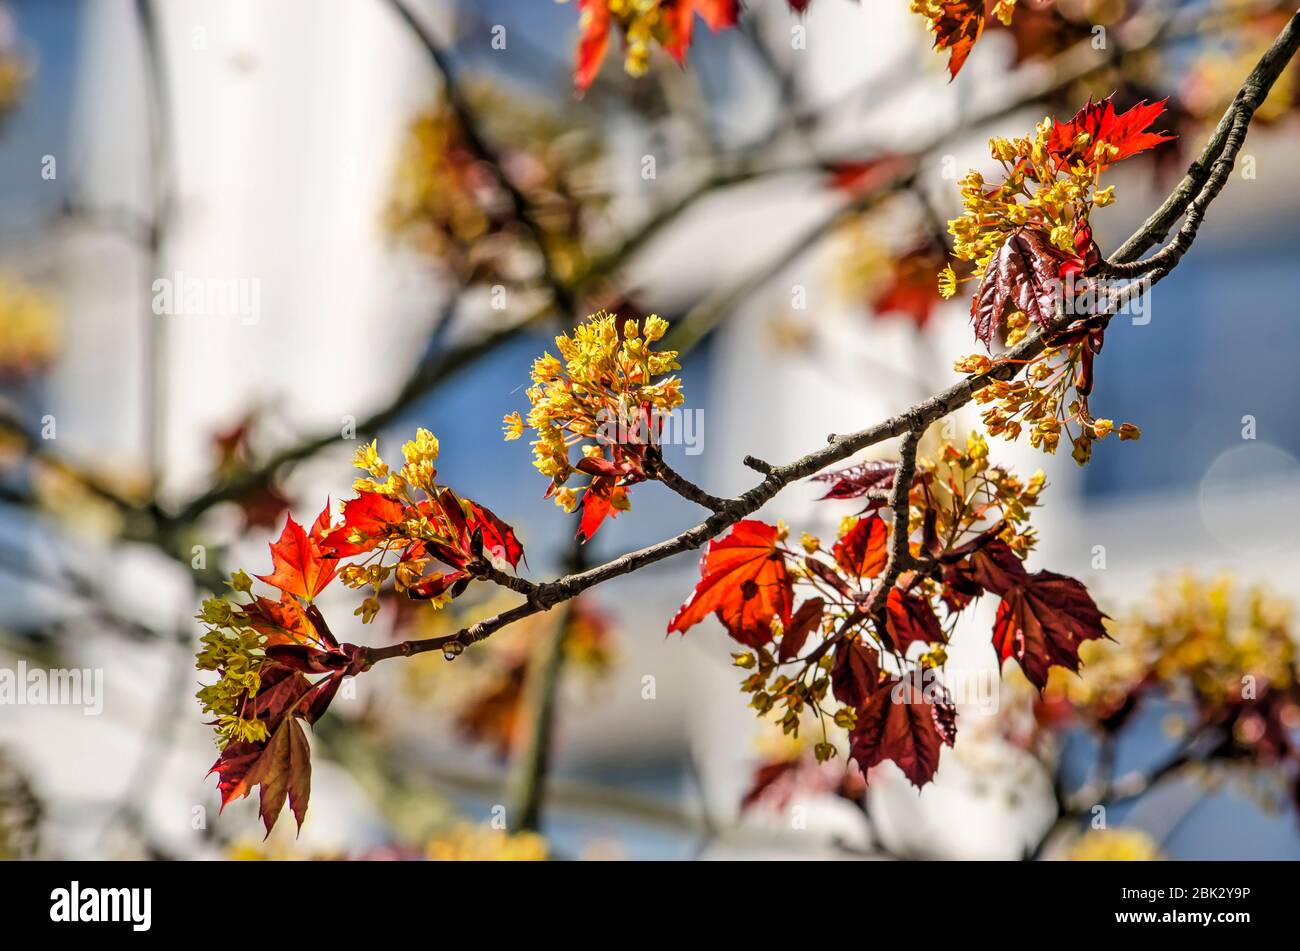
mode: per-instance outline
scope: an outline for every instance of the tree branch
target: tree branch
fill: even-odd
[[[662,483],[683,498],[716,512],[720,511],[727,505],[727,500],[711,495],[678,473],[663,459],[661,450],[657,447],[652,447],[647,451],[644,467],[650,477]]]
[[[902,573],[914,566],[909,546],[910,528],[910,492],[915,471],[917,451],[924,426],[905,433],[900,450],[900,460],[888,498],[888,504],[893,514],[893,520],[886,564],[880,580],[871,593],[863,612],[869,617],[876,618],[883,613],[888,595]]]
[[[943,391],[886,420],[852,434],[830,437],[826,446],[780,467],[747,457],[746,464],[766,474],[763,480],[744,494],[724,501],[711,517],[676,536],[620,556],[601,565],[537,585],[526,602],[444,637],[407,641],[386,647],[362,649],[367,667],[383,659],[440,649],[452,656],[510,624],[568,600],[597,585],[698,547],[759,509],[789,485],[886,439],[905,435],[904,455],[890,500],[896,519],[894,535],[898,536],[898,513],[912,479],[903,472],[915,466],[915,444],[926,427],[970,402],[974,394],[994,380],[1008,380],[1044,350],[1046,341],[1075,322],[1072,315],[1060,315],[1052,326],[1012,348],[994,367],[983,373],[971,375]],[[1198,202],[1197,225],[1190,230],[1185,243],[1190,246],[1206,206],[1220,193],[1232,162],[1223,162],[1230,145],[1234,159],[1251,116],[1300,45],[1300,15],[1296,14],[1244,83],[1234,103],[1224,140],[1214,136],[1188,172],[1194,178],[1198,167],[1212,168],[1193,202]],[[1150,221],[1117,252],[1116,258],[1137,253],[1144,232],[1153,228]],[[897,537],[891,544],[890,562],[903,562]]]

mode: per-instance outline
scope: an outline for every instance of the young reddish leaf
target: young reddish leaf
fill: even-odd
[[[927,242],[902,254],[892,262],[888,279],[879,292],[869,302],[873,312],[882,317],[892,314],[908,316],[918,329],[924,329],[941,299],[935,280],[935,274],[943,268],[946,255],[932,243]]]
[[[234,799],[247,795],[254,786],[261,786],[259,812],[269,836],[287,797],[300,829],[306,812],[310,793],[310,752],[305,734],[296,718],[290,717],[283,720],[257,758],[251,763],[239,786],[234,792]]]
[[[339,558],[348,557],[371,550],[382,542],[390,526],[402,522],[404,517],[404,508],[400,502],[383,494],[374,492],[361,492],[358,496],[345,502],[343,509],[343,523],[323,533],[320,543],[321,550]]]
[[[304,732],[295,717],[283,719],[267,741],[259,743],[235,742],[228,745],[211,770],[218,773],[222,808],[230,802],[249,795],[254,787],[261,786],[259,811],[268,836],[277,819],[287,797],[300,829],[306,813],[310,792],[310,751]]]
[[[1028,678],[1040,691],[1045,687],[1050,666],[1056,665],[1077,672],[1080,663],[1078,655],[1079,646],[1085,641],[1107,637],[1102,622],[1104,617],[1083,585],[1077,580],[1046,571],[1040,571],[1025,577],[1003,592],[993,629],[993,643],[1001,662],[1014,657]]]
[[[452,597],[458,596],[470,582],[471,576],[463,571],[457,570],[451,572],[435,574],[424,577],[420,582],[408,588],[407,593],[410,598],[416,600],[436,600],[452,590]],[[457,585],[462,586],[457,590]]]
[[[951,79],[956,77],[981,34],[985,21],[985,0],[954,0],[942,4],[942,15],[931,23],[935,34],[934,49],[950,51],[948,66]]]
[[[612,478],[597,477],[593,479],[590,485],[583,495],[583,510],[577,535],[583,539],[584,543],[590,540],[607,517],[616,517],[618,512],[626,508],[626,489],[615,485]]]
[[[599,72],[608,48],[610,25],[610,13],[604,0],[577,0],[583,31],[578,45],[575,72],[575,85],[579,93],[586,92]]]
[[[999,539],[991,542],[971,555],[968,583],[988,590],[1001,597],[1007,592],[1023,583],[1029,576],[1021,560],[1006,543]]]
[[[941,746],[945,740],[939,729],[936,714],[937,705],[926,701],[923,691],[912,683],[891,678],[875,691],[859,711],[852,737],[851,755],[864,772],[885,760],[893,760],[913,784],[919,787],[930,781],[938,767]]]
[[[270,545],[273,562],[273,573],[269,575],[257,575],[259,579],[290,594],[310,601],[334,578],[339,566],[336,558],[323,552],[320,547],[320,540],[329,528],[329,502],[314,524],[310,535],[290,516],[286,516],[286,523],[279,540]]]
[[[1111,96],[1098,102],[1089,101],[1072,119],[1064,123],[1055,120],[1048,141],[1048,150],[1058,168],[1081,161],[1100,171],[1120,160],[1175,138],[1169,134],[1145,131],[1165,110],[1167,99],[1148,104],[1144,99],[1125,112],[1116,114]],[[1104,142],[1118,150],[1116,154],[1097,155],[1097,145]],[[1086,139],[1080,140],[1080,135],[1087,135]]]
[[[750,787],[743,796],[739,807],[741,813],[745,813],[775,790],[779,789],[785,781],[793,777],[801,768],[803,764],[797,756],[793,758],[783,758],[763,763],[755,770]]]
[[[927,644],[944,643],[945,639],[938,619],[927,598],[906,592],[895,586],[890,590],[887,600],[886,628],[896,650],[905,655],[912,643],[919,641]]]
[[[503,521],[487,508],[467,499],[464,504],[468,511],[468,529],[471,535],[476,531],[481,531],[483,549],[494,558],[509,564],[512,568],[517,566],[523,555],[522,545],[518,542],[513,528]]]
[[[977,338],[989,346],[1002,321],[1008,303],[1012,303],[1041,327],[1049,327],[1055,318],[1057,298],[1060,286],[1059,268],[1063,255],[1051,246],[1045,235],[1032,229],[1021,229],[1010,235],[988,265],[972,303],[971,313]]]
[[[940,696],[934,701],[934,715],[935,723],[941,739],[950,748],[954,746],[957,733],[956,717],[957,712],[947,688],[941,688]]]
[[[798,656],[811,632],[820,625],[824,613],[825,601],[820,597],[806,600],[795,613],[789,625],[785,630],[781,638],[778,655],[779,661],[784,663]]]
[[[288,592],[283,592],[279,602],[257,594],[251,603],[242,607],[240,611],[251,626],[266,637],[268,645],[288,643],[315,643],[321,640],[314,626],[298,600]]]
[[[973,599],[983,594],[985,589],[972,579],[972,570],[968,559],[966,562],[944,566],[942,574],[943,586],[940,596],[950,612],[957,613],[965,609]]]
[[[878,688],[880,679],[879,655],[875,649],[858,638],[843,639],[836,647],[831,676],[833,694],[837,700],[856,709],[862,707]]]
[[[884,569],[887,559],[888,530],[885,523],[878,515],[874,514],[857,522],[850,531],[833,546],[832,555],[842,570],[859,578],[874,578]]]
[[[872,192],[899,176],[909,164],[909,160],[902,156],[891,153],[885,153],[876,157],[864,160],[831,162],[824,166],[828,175],[826,183],[832,189],[857,195]]]
[[[750,646],[759,646],[772,640],[770,621],[777,616],[787,628],[791,622],[792,579],[787,571],[784,554],[780,551],[778,528],[756,520],[744,520],[737,523],[726,537],[711,541],[701,559],[701,578],[691,596],[678,611],[669,624],[668,631],[683,632],[714,612],[735,639]]]
[[[280,664],[268,664],[262,669],[260,687],[257,694],[249,701],[245,713],[248,717],[266,720],[269,729],[273,731],[287,712],[295,708],[299,701],[313,686],[300,672]]]
[[[740,11],[740,0],[680,0],[680,5],[688,8],[693,6],[711,29],[716,32],[736,25]]]
[[[882,492],[892,486],[898,465],[897,461],[873,460],[835,471],[814,476],[812,480],[830,483],[830,489],[818,500],[858,498],[873,492]]]

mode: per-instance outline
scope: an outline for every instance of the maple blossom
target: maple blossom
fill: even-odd
[[[815,747],[816,760],[824,763],[839,751],[827,737],[827,721],[847,733],[848,753],[864,772],[890,759],[919,787],[937,771],[941,748],[956,742],[956,711],[941,680],[956,617],[986,591],[1001,600],[991,639],[999,660],[1014,659],[1033,683],[1043,688],[1050,665],[1077,671],[1081,644],[1105,636],[1101,615],[1080,582],[1044,571],[1029,574],[1020,562],[1035,540],[1026,520],[1046,481],[1040,472],[1027,482],[988,462],[987,444],[973,433],[963,449],[943,442],[934,456],[918,459],[907,494],[908,567],[886,577],[892,527],[875,510],[845,520],[827,558],[819,538],[804,534],[798,551],[786,545],[787,529],[754,520],[739,521],[728,535],[709,544],[701,559],[699,583],[667,628],[682,633],[713,614],[746,650],[734,655],[737,666],[752,671],[743,684],[760,716],[775,710],[783,731],[797,736],[806,713],[817,719],[823,738]],[[859,497],[896,478],[896,470],[877,462],[820,477],[833,483],[831,498]],[[788,763],[773,767],[765,786],[796,767]]]
[[[1114,202],[1114,186],[1099,187],[1100,174],[1114,163],[1167,141],[1170,136],[1146,130],[1163,113],[1164,103],[1140,103],[1119,114],[1109,99],[1089,103],[1067,122],[1045,118],[1030,137],[990,140],[990,152],[1003,165],[1004,181],[990,185],[978,171],[970,172],[960,183],[966,213],[950,222],[955,259],[974,263],[973,279],[980,281],[970,308],[976,337],[990,347],[999,333],[1010,347],[1026,337],[1032,327],[1051,332],[1067,302],[1075,313],[1091,316],[1108,294],[1090,275],[1101,261],[1089,219],[1093,209]],[[1104,343],[1105,325],[1081,325],[1053,333],[1048,345],[1017,381],[996,380],[976,394],[977,403],[989,404],[982,414],[990,433],[1014,440],[1028,424],[1030,444],[1054,453],[1063,431],[1071,438],[1074,459],[1082,466],[1090,460],[1093,442],[1117,430],[1121,439],[1135,439],[1141,434],[1135,425],[1094,418],[1088,405],[1094,382],[1094,362]],[[958,372],[985,372],[997,362],[975,354],[956,362]],[[950,266],[939,276],[942,294],[952,296],[958,283]]]
[[[583,510],[578,533],[588,541],[605,520],[631,507],[627,488],[650,477],[651,460],[657,457],[660,415],[681,405],[684,399],[678,377],[662,375],[678,368],[676,351],[653,351],[653,347],[669,329],[667,322],[652,314],[641,323],[603,312],[591,316],[571,333],[556,337],[559,359],[547,353],[534,361],[527,395],[531,406],[526,422],[517,411],[504,420],[505,439],[516,440],[529,428],[538,434],[533,442],[534,466],[551,480],[545,495],[566,511],[574,512],[581,501]],[[576,489],[565,485],[574,474],[591,476],[587,484]],[[582,456],[575,462],[570,455],[575,447]]]
[[[955,78],[981,35],[986,24],[986,0],[912,0],[910,9],[926,18],[928,28],[934,35],[934,49],[949,53],[948,68],[951,78]],[[1010,25],[1017,0],[996,0],[992,11],[995,18],[1004,25]]]
[[[575,84],[580,93],[592,84],[607,54],[611,31],[616,30],[622,37],[625,47],[624,68],[629,75],[641,76],[648,68],[651,43],[658,44],[678,63],[684,65],[693,34],[695,17],[699,16],[715,31],[735,26],[740,10],[740,0],[575,0],[580,16],[582,33],[578,45],[575,72]]]
[[[326,712],[343,679],[365,669],[370,664],[364,648],[338,642],[313,600],[338,576],[350,587],[374,590],[354,612],[370,622],[379,610],[379,589],[390,579],[395,593],[439,607],[463,592],[472,580],[496,572],[493,561],[514,568],[524,555],[512,529],[481,504],[460,498],[436,482],[439,443],[431,433],[421,428],[403,447],[404,465],[394,471],[383,461],[373,441],[356,451],[355,464],[368,474],[353,483],[358,495],[342,502],[342,522],[334,524],[329,502],[307,530],[289,515],[279,539],[270,545],[273,572],[252,577],[241,571],[232,576],[229,587],[251,600],[240,603],[217,597],[206,600],[198,617],[207,626],[195,666],[218,673],[220,679],[197,692],[205,712],[212,714],[221,755],[214,765],[223,806],[260,786],[260,813],[269,835],[286,800],[301,827],[310,794],[310,748],[298,719],[311,724]],[[254,577],[279,592],[277,600],[253,592]]]
[[[344,677],[359,671],[362,657],[355,645],[338,643],[317,609],[292,591],[320,591],[306,572],[317,572],[317,566],[305,564],[306,571],[293,578],[294,568],[286,562],[276,573],[282,587],[279,601],[252,593],[253,578],[240,571],[230,580],[231,588],[253,599],[241,605],[216,597],[206,600],[198,617],[206,626],[196,664],[199,670],[218,672],[219,680],[197,692],[205,712],[215,715],[216,737],[221,754],[211,769],[217,774],[222,807],[260,787],[260,814],[269,835],[287,799],[300,827],[310,796],[310,748],[298,720],[314,723],[329,707]],[[324,674],[313,682],[307,674]]]

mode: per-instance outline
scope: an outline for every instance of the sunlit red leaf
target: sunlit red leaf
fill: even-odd
[[[982,32],[985,22],[985,0],[955,0],[942,5],[942,15],[932,23],[935,37],[934,48],[938,50],[947,50],[949,54],[948,68],[951,78],[955,78],[965,62]]]
[[[329,502],[313,525],[310,535],[289,515],[280,539],[270,545],[273,562],[273,574],[256,576],[261,580],[290,594],[311,600],[333,579],[339,567],[337,559],[322,552],[319,543],[321,537],[329,528]]]
[[[918,329],[924,329],[941,299],[934,277],[943,267],[945,255],[930,243],[902,255],[892,262],[888,281],[877,295],[870,300],[870,305],[877,315],[901,314],[907,316]]]
[[[772,639],[771,620],[778,617],[786,627],[791,623],[792,579],[788,573],[783,552],[779,548],[778,528],[756,520],[744,520],[737,523],[726,537],[711,541],[701,559],[701,577],[694,591],[670,622],[667,630],[684,632],[714,612],[734,639],[751,646],[765,644]]]
[[[578,0],[578,7],[583,28],[577,51],[577,58],[575,70],[575,85],[578,91],[582,92],[589,88],[599,71],[608,49],[610,26],[610,15],[605,0]]]
[[[882,518],[874,514],[860,520],[833,546],[832,555],[843,571],[859,578],[874,578],[884,569],[887,559],[888,528]]]
[[[1144,100],[1123,113],[1116,114],[1111,96],[1098,102],[1089,101],[1072,119],[1064,123],[1055,120],[1048,142],[1048,152],[1060,167],[1080,160],[1101,170],[1116,162],[1172,139],[1173,135],[1146,131],[1152,123],[1164,113],[1167,100],[1149,103]],[[1117,148],[1117,154],[1100,157],[1096,151],[1100,141]],[[1080,142],[1080,135],[1088,136]]]
[[[626,490],[615,485],[612,478],[598,478],[592,480],[590,487],[583,494],[582,514],[577,534],[586,542],[594,536],[607,517],[616,517],[621,508],[618,502],[626,499]]]
[[[468,511],[468,530],[472,533],[481,532],[483,550],[499,561],[507,563],[512,567],[516,567],[523,556],[523,548],[517,539],[513,528],[498,517],[490,510],[475,502],[466,500],[464,504]]]
[[[343,507],[343,522],[323,534],[320,544],[322,550],[337,557],[348,557],[371,550],[383,541],[390,527],[403,521],[403,505],[395,499],[377,492],[360,492],[357,497],[347,500]]]
[[[252,627],[267,638],[267,645],[282,643],[310,643],[319,640],[317,631],[298,600],[287,592],[282,592],[280,600],[275,601],[260,595],[255,596],[251,603],[242,607],[241,612]]]

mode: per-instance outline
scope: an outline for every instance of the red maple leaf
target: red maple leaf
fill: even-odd
[[[1115,113],[1112,96],[1098,102],[1089,101],[1072,119],[1064,123],[1055,120],[1048,141],[1048,151],[1058,168],[1079,161],[1095,166],[1099,171],[1116,162],[1172,139],[1172,134],[1145,131],[1165,111],[1167,100],[1149,103],[1144,100],[1122,113]],[[1098,158],[1097,145],[1102,142],[1117,149],[1117,154]],[[1079,144],[1078,137],[1085,133],[1088,138]]]
[[[877,315],[901,314],[907,316],[918,329],[924,329],[941,300],[934,276],[943,266],[945,255],[932,244],[927,243],[903,254],[892,262],[888,283],[869,303]]]
[[[887,600],[886,629],[897,651],[905,655],[911,643],[919,642],[930,644],[946,642],[938,619],[928,599],[896,587],[890,590]]]
[[[1028,678],[1040,691],[1045,687],[1050,667],[1055,665],[1077,672],[1080,662],[1077,651],[1084,641],[1106,637],[1102,614],[1082,583],[1074,579],[1047,571],[1040,571],[1026,576],[1003,593],[994,624],[993,643],[1001,662],[1014,657]]]
[[[943,4],[943,14],[933,24],[935,36],[934,48],[938,50],[949,50],[949,64],[950,80],[956,77],[981,34],[985,23],[985,0],[956,0]]]
[[[858,498],[873,493],[880,493],[892,486],[898,466],[897,461],[883,460],[871,460],[843,469],[817,475],[812,480],[831,483],[829,490],[818,500]],[[881,498],[877,500],[882,506],[885,501]]]
[[[322,551],[320,544],[323,535],[329,530],[330,506],[328,501],[309,533],[290,516],[286,516],[286,523],[279,540],[270,545],[273,563],[273,574],[256,576],[261,580],[288,593],[309,601],[331,582],[339,568],[337,557]]]
[[[836,647],[831,673],[832,691],[837,700],[856,709],[862,707],[878,688],[881,674],[878,651],[856,637],[841,640]]]
[[[698,13],[714,32],[736,25],[740,10],[740,0],[660,0],[658,34],[664,48],[678,63],[683,64],[693,36],[694,16]],[[584,30],[579,42],[575,72],[575,86],[580,94],[589,88],[599,71],[608,49],[610,27],[614,21],[609,8],[609,0],[579,0],[578,6]]]
[[[598,476],[593,479],[583,496],[582,514],[577,534],[586,542],[590,540],[607,518],[616,517],[620,510],[614,501],[626,497],[626,490],[616,484],[615,479],[611,477]]]
[[[783,632],[779,649],[778,658],[781,664],[798,656],[811,632],[820,625],[826,604],[822,598],[812,598],[805,601],[795,613],[789,625]]]
[[[691,596],[682,606],[670,622],[668,630],[682,633],[712,613],[716,614],[733,638],[749,646],[758,646],[772,641],[771,622],[775,616],[786,628],[791,624],[792,579],[787,570],[784,553],[779,547],[779,529],[756,520],[744,520],[737,523],[726,538],[711,540],[701,560],[701,577]]]
[[[878,515],[873,514],[859,521],[832,547],[832,555],[843,571],[859,578],[874,578],[884,569],[887,559],[888,527]]]
[[[874,192],[900,176],[910,166],[911,160],[903,156],[892,153],[884,153],[872,158],[860,160],[830,161],[823,166],[828,175],[826,183],[832,189],[858,195]]]
[[[404,518],[404,507],[401,502],[377,492],[360,492],[358,496],[345,502],[343,508],[343,523],[323,534],[320,544],[322,549],[338,557],[348,557],[371,550],[384,540],[392,525],[402,522]]]
[[[971,555],[969,570],[961,571],[960,576],[966,579],[965,593],[978,595],[978,588],[987,589],[1000,597],[1013,588],[1021,584],[1029,575],[1021,560],[1002,539],[995,539]],[[973,581],[975,589],[968,587]]]
[[[579,94],[588,89],[599,72],[608,48],[610,24],[610,14],[605,0],[579,0],[577,5],[584,28],[578,44],[574,80]]]
[[[1046,328],[1055,320],[1060,289],[1060,269],[1067,256],[1052,246],[1045,235],[1033,229],[1021,229],[1011,234],[987,266],[977,292],[972,300],[971,315],[977,338],[989,346],[1001,323],[1009,301],[1040,326]]]
[[[310,749],[304,731],[294,716],[283,719],[266,742],[259,744],[236,742],[229,745],[211,769],[218,774],[223,807],[231,801],[248,795],[254,787],[261,786],[259,813],[269,836],[287,798],[300,830],[308,805],[311,778]]]
[[[931,780],[938,767],[940,750],[951,727],[950,710],[939,711],[940,705],[927,701],[924,691],[911,682],[892,678],[878,687],[859,711],[852,735],[851,755],[864,772],[886,760],[893,760],[914,785],[920,787]],[[939,716],[944,717],[945,733],[939,732]]]

